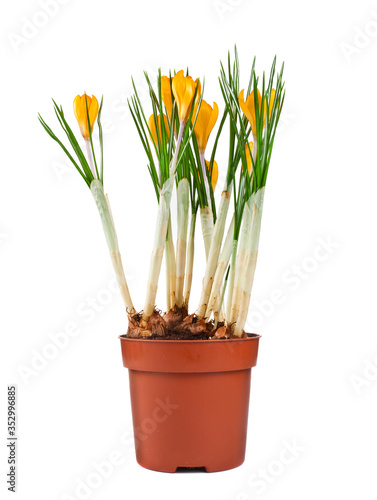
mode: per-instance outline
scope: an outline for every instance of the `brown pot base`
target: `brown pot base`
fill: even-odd
[[[168,472],[191,468],[214,472],[235,468],[244,463],[250,387],[251,367],[256,365],[259,337],[255,335],[247,338],[210,341],[168,340],[143,340],[120,337],[124,367],[128,366],[137,462],[142,466],[155,471]]]

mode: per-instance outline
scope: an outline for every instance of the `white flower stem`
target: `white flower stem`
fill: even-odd
[[[132,315],[136,312],[133,305],[125,276],[118,245],[118,241],[110,206],[108,199],[105,195],[102,183],[98,180],[93,180],[90,186],[91,191],[97,207],[101,220],[111,259],[122,298],[126,307],[128,314]]]
[[[252,156],[254,164],[255,164],[256,160],[257,148],[257,138],[254,134],[253,137],[253,141]]]
[[[97,175],[95,166],[91,147],[90,140],[88,139],[89,140],[85,140],[88,158],[89,166],[95,180],[96,178],[97,180]]]
[[[197,313],[198,318],[200,319],[204,318],[206,312],[209,299],[220,252],[229,205],[230,201],[230,196],[229,192],[224,190],[222,193],[221,198],[218,216],[216,222],[213,232],[206,268],[199,305]]]
[[[170,205],[172,193],[174,186],[175,172],[180,148],[186,123],[181,121],[174,154],[169,167],[170,177],[165,181],[161,191],[156,225],[155,230],[155,240],[151,258],[145,305],[142,318],[142,326],[145,326],[154,310],[159,278],[161,267],[163,254],[167,238],[169,247],[168,266],[167,273],[169,273],[170,293],[170,297],[175,296],[175,279],[173,269],[175,269],[175,257],[173,263],[174,249],[172,241],[171,229],[169,232],[171,236],[166,237],[168,229],[170,214]],[[175,299],[170,301],[170,306],[174,302],[175,305]]]
[[[207,172],[204,155],[204,151],[200,151],[199,155],[200,159],[201,168],[204,180],[204,183],[208,206],[213,213],[212,206],[212,202],[210,194],[209,184],[208,179]]]
[[[219,318],[219,321],[224,322],[225,322],[225,311],[224,304],[225,291],[226,289],[224,287],[224,295],[222,298],[221,296],[221,301],[219,305],[216,307],[216,311],[220,311],[217,313],[216,314],[216,318]]]
[[[257,260],[262,216],[264,195],[264,188],[262,188],[250,198],[248,202],[252,215],[251,229],[248,244],[248,251],[245,262],[245,270],[240,285],[241,291],[239,299],[240,300],[240,304],[233,328],[234,335],[241,336],[246,322],[250,301],[251,291],[253,283]]]
[[[154,311],[156,296],[164,249],[168,227],[170,212],[170,203],[174,186],[175,175],[171,175],[165,182],[160,193],[160,199],[158,209],[154,246],[152,253],[150,265],[146,300],[142,318],[143,326],[145,326]]]
[[[238,240],[233,240],[232,245],[232,255],[230,271],[228,282],[227,304],[226,311],[226,320],[228,325],[230,324],[228,320],[230,318],[234,284],[235,276],[235,272],[237,252]]]
[[[191,214],[190,229],[187,250],[187,260],[185,281],[184,292],[184,300],[183,304],[187,309],[188,307],[190,297],[193,275],[194,252],[195,248],[195,236],[196,216],[196,212]]]
[[[221,294],[219,297],[217,308],[218,311],[221,311],[224,301],[225,293],[228,281],[227,278],[224,282],[222,289]],[[214,328],[215,329],[216,329],[218,324],[219,319],[220,321],[224,320],[222,319],[220,313],[216,314],[215,313]]]
[[[200,213],[202,232],[204,244],[205,248],[206,260],[208,260],[209,251],[210,249],[213,232],[214,227],[213,216],[212,210],[207,206],[200,209]]]
[[[176,303],[175,292],[176,279],[175,274],[175,251],[174,247],[171,220],[171,215],[169,215],[168,229],[165,242],[166,274],[166,288],[167,310],[168,311],[174,307]]]
[[[171,176],[175,174],[178,158],[180,148],[186,123],[187,122],[180,122],[179,130],[177,139],[176,146],[172,160],[170,164],[170,170],[169,168],[170,176]]]
[[[177,230],[177,247],[176,270],[176,300],[178,308],[183,306],[183,291],[185,274],[186,260],[187,237],[188,223],[188,216],[190,197],[190,186],[189,182],[186,178],[182,178],[178,183],[177,192],[177,219],[178,223]]]
[[[252,212],[249,207],[248,203],[246,203],[244,208],[241,231],[239,239],[238,253],[235,267],[233,292],[230,312],[230,316],[227,316],[228,324],[233,324],[236,320],[240,305],[241,285],[241,281],[245,273],[245,265],[248,254],[248,245],[251,232]],[[254,199],[253,194],[251,199]]]
[[[167,238],[165,241],[165,261],[166,281],[166,311],[169,311],[171,307],[170,300],[170,265],[169,246],[169,242]]]
[[[234,225],[234,215],[233,215],[223,246],[218,262],[212,287],[210,297],[205,315],[208,319],[213,311],[215,319],[220,311],[220,303],[221,289],[223,281],[228,265],[232,252],[233,243]]]

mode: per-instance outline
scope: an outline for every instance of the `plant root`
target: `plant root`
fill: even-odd
[[[128,338],[162,339],[181,340],[208,340],[240,338],[233,335],[231,325],[226,325],[220,321],[215,329],[213,321],[206,322],[204,319],[198,319],[196,314],[187,315],[187,308],[176,306],[164,315],[160,311],[155,308],[153,313],[147,323],[143,322],[142,317],[142,312],[133,315],[129,315],[129,325],[127,333]],[[244,331],[241,338],[248,337]]]
[[[207,326],[204,319],[198,320],[194,314],[192,314],[187,316],[181,323],[174,328],[174,332],[182,334],[201,335],[206,335],[208,332],[208,336],[210,336],[210,332],[207,330]]]
[[[172,309],[162,317],[167,327],[168,331],[174,330],[176,327],[182,323],[184,319],[187,315],[187,308],[182,307],[182,308],[177,307],[179,306],[174,306],[174,308]]]

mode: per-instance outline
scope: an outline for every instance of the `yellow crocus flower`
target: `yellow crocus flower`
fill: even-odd
[[[249,142],[249,143],[245,145],[245,150],[247,165],[249,176],[251,172],[252,161],[253,143],[254,142]]]
[[[153,141],[157,148],[158,144],[158,140],[157,136],[156,125],[153,113],[149,118],[148,123],[150,134]],[[167,117],[164,113],[163,115],[164,123],[165,127],[166,135],[165,135],[167,143],[169,139],[169,126]],[[160,141],[162,140],[161,119],[161,117],[160,113],[157,117],[158,129],[159,133]]]
[[[208,140],[211,132],[216,122],[218,117],[219,111],[218,105],[214,102],[212,108],[206,101],[202,100],[197,116],[195,125],[194,130],[198,145],[199,151],[203,153],[207,145]],[[193,114],[192,118],[193,124],[196,116],[196,109]]]
[[[171,116],[173,104],[172,99],[172,93],[171,82],[170,78],[166,76],[162,76],[161,79],[161,92],[162,100],[168,113],[169,119]]]
[[[214,191],[217,184],[218,178],[218,165],[216,161],[214,159],[213,164],[211,178],[211,183],[213,191]],[[207,171],[208,170],[209,170],[210,163],[211,162],[206,160]]]
[[[245,102],[244,95],[244,88],[239,95],[239,103],[242,110],[245,115],[250,123],[254,137],[255,137],[257,132],[256,125],[255,101],[254,96],[254,91],[251,92]],[[260,112],[262,99],[258,89],[258,106]]]
[[[73,102],[73,107],[74,113],[80,128],[81,133],[85,140],[89,140],[89,132],[87,115],[87,111],[86,104],[88,108],[89,119],[90,123],[90,131],[92,132],[94,124],[98,114],[99,108],[98,99],[94,96],[90,97],[85,94],[81,96],[77,95]]]
[[[196,87],[199,83],[198,96],[200,92],[200,83],[198,79],[195,82],[191,76],[184,76],[183,70],[181,70],[173,76],[172,85],[172,89],[174,97],[177,103],[178,111],[179,121],[185,123],[188,119],[190,114],[192,102],[195,93]]]
[[[251,92],[245,102],[244,95],[244,88],[239,95],[239,103],[242,110],[245,115],[250,123],[252,130],[253,135],[255,138],[257,133],[256,124],[255,101],[254,96],[254,90]],[[271,92],[269,110],[269,118],[271,117],[272,109],[275,97],[275,89],[272,89]],[[258,89],[258,95],[259,113],[261,110],[262,97]],[[263,123],[263,127],[265,126],[266,112],[267,104],[267,100],[265,100],[264,111]]]

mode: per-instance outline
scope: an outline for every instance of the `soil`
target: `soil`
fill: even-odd
[[[211,340],[211,339],[208,335],[202,334],[178,334],[173,332],[169,332],[164,336],[160,336],[153,334],[152,335],[148,337],[144,337],[144,339],[151,340]]]
[[[187,308],[179,308],[175,305],[174,309],[163,315],[160,311],[156,309],[149,320],[146,325],[142,323],[142,314],[138,313],[129,318],[129,327],[125,337],[130,338],[138,338],[154,340],[210,340],[234,338],[230,327],[225,325],[223,322],[218,322],[217,328],[214,328],[214,322],[210,321],[206,323],[204,319],[199,320],[195,314],[188,315]],[[241,337],[247,337],[245,331]]]

